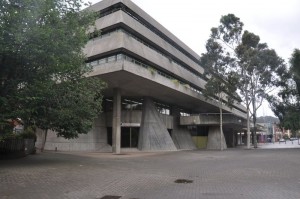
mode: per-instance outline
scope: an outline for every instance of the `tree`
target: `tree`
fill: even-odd
[[[286,68],[277,71],[277,73],[280,78],[275,83],[279,89],[278,97],[274,95],[269,97],[270,105],[271,103],[271,108],[275,115],[279,118],[280,122],[280,126],[283,128],[290,129],[295,136],[300,129],[300,90],[299,92],[300,84],[300,51],[297,49],[295,49],[291,57],[290,62],[290,69]]]
[[[256,137],[256,113],[267,93],[273,89],[272,81],[276,78],[275,72],[278,68],[282,67],[284,63],[282,59],[278,57],[275,51],[268,48],[267,44],[263,43],[260,43],[260,37],[248,31],[243,31],[243,24],[238,17],[232,14],[227,14],[229,15],[222,16],[220,22],[221,24],[217,27],[211,29],[211,34],[210,39],[211,39],[220,46],[222,46],[222,51],[218,51],[226,56],[228,61],[226,69],[227,73],[232,74],[239,80],[236,86],[238,87],[238,92],[247,110],[247,147],[250,148],[250,111],[252,111],[252,116],[254,129],[253,134],[253,138]],[[256,139],[254,140],[254,147],[257,147]]]
[[[68,138],[73,138],[77,137],[79,133],[86,133],[91,126],[93,120],[101,110],[101,91],[104,85],[100,79],[94,78],[84,78],[93,69],[85,63],[86,58],[82,50],[88,40],[87,31],[94,23],[95,15],[86,11],[81,11],[82,0],[46,0],[42,1],[38,0],[5,0],[0,2],[0,111],[1,109],[0,121],[12,118],[22,117],[26,124],[34,124],[38,127],[46,131],[49,129],[54,130],[61,136]]]
[[[297,89],[298,95],[299,97],[300,95],[300,51],[299,49],[295,49],[290,60],[291,69],[292,77],[293,75],[293,80],[295,81]]]
[[[235,86],[238,80],[231,71],[226,70],[228,65],[232,62],[231,58],[225,54],[221,45],[220,45],[212,39],[209,39],[206,44],[206,48],[207,52],[201,55],[200,61],[201,65],[205,68],[205,75],[209,77],[209,78],[205,86],[204,95],[208,98],[213,100],[217,100],[219,105],[220,119],[220,150],[224,150],[224,146],[222,145],[223,135],[223,106],[226,105],[231,107],[237,97],[234,95],[228,95],[228,93],[235,93],[237,88]]]

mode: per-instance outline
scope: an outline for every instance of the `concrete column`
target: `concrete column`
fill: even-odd
[[[143,103],[142,118],[139,135],[139,141],[138,146],[139,150],[144,151],[173,151],[177,150],[177,149],[169,133],[165,124],[159,114],[152,99],[146,97]]]
[[[220,140],[220,127],[218,126],[211,126],[210,128],[209,126],[208,140],[207,145],[207,149],[214,150],[220,150],[221,145],[221,141],[222,143],[223,149],[227,149],[227,146],[224,135],[223,133],[222,140]]]
[[[121,142],[121,96],[120,89],[116,88],[114,88],[113,99],[113,122],[112,129],[113,133],[112,140],[112,152],[116,154],[120,154]]]
[[[173,129],[172,133],[173,137],[172,138],[177,149],[189,149],[189,150],[197,148],[195,144],[189,131],[186,126],[180,126],[180,112],[179,108],[173,106],[171,110],[171,113],[173,117]]]

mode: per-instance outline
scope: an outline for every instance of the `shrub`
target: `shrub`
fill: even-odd
[[[35,142],[37,138],[37,137],[35,133],[35,130],[36,128],[32,126],[30,126],[26,128],[23,133],[20,134],[20,137],[24,139],[34,139]]]

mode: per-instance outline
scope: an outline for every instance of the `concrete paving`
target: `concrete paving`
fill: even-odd
[[[46,152],[33,155],[20,159],[0,161],[0,199],[20,199],[27,198],[34,199],[67,198],[98,199],[102,198],[111,199],[203,199],[300,199],[300,148],[290,149],[256,150],[230,149],[223,151],[185,151],[154,153],[128,153],[124,155],[114,155],[107,153],[74,153]],[[190,180],[191,183],[174,183],[179,179]]]

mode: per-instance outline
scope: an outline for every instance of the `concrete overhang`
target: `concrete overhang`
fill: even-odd
[[[181,116],[180,119],[180,125],[184,125],[191,126],[195,125],[200,126],[219,126],[220,124],[220,115],[218,114],[211,114],[207,113],[209,114],[204,114],[188,116]],[[235,126],[235,128],[239,128],[241,129],[247,126],[246,120],[240,117],[236,116],[232,114],[227,114],[225,113],[222,118],[223,122],[222,123],[224,127],[231,127]]]
[[[97,76],[107,82],[108,85],[103,94],[108,97],[113,97],[113,88],[120,88],[122,96],[129,97],[138,97],[142,98],[146,96],[150,96],[157,100],[189,110],[195,113],[215,113],[219,111],[217,102],[211,100],[207,101],[204,96],[186,87],[158,74],[153,75],[150,71],[145,68],[124,60],[105,64],[98,66],[87,76]],[[224,113],[232,113],[242,118],[246,118],[246,114],[238,110],[224,107]]]

